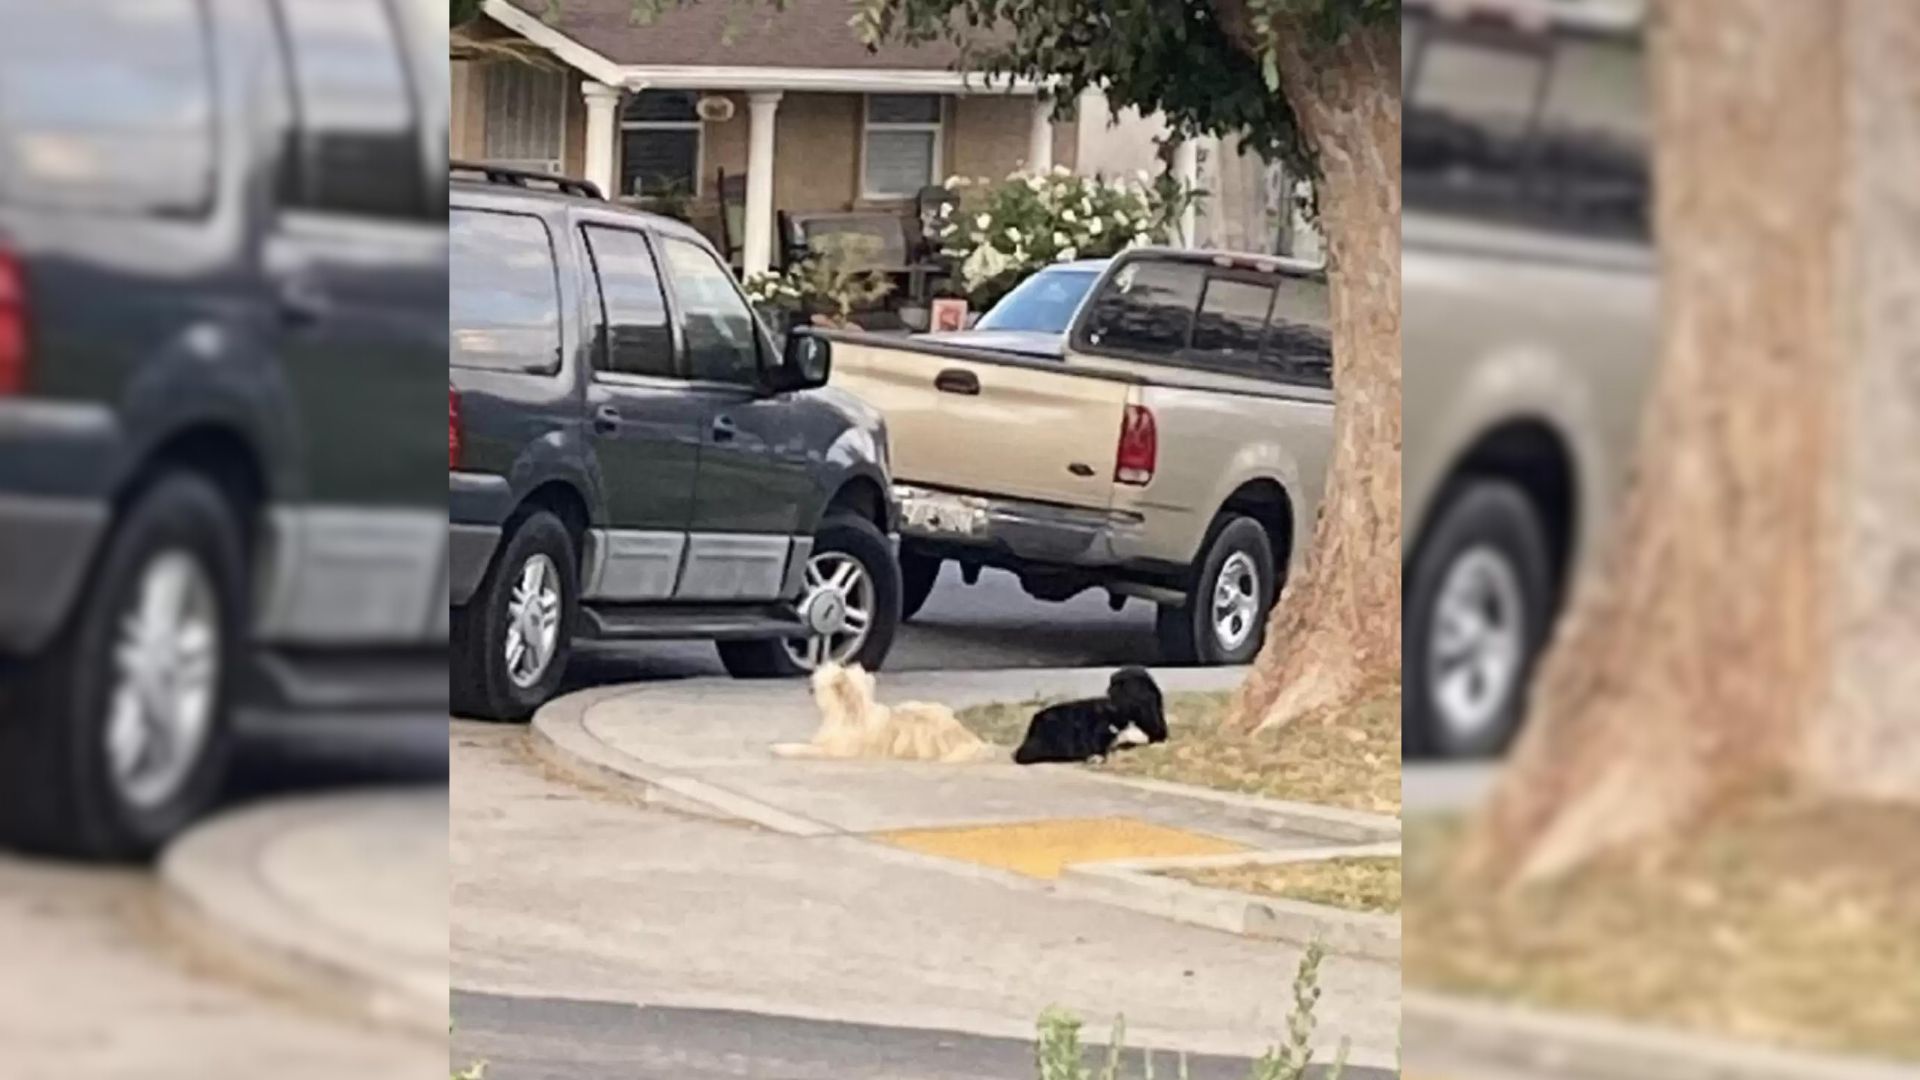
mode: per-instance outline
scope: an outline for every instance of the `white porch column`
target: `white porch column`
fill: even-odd
[[[618,191],[615,166],[619,128],[618,117],[622,93],[621,88],[593,81],[585,81],[580,85],[587,111],[584,178],[596,185],[604,197],[611,199],[624,193]]]
[[[776,113],[783,94],[779,91],[758,91],[749,94],[749,139],[742,272],[747,276],[765,272],[770,268],[774,223],[773,191]]]
[[[1198,162],[1199,140],[1190,138],[1181,141],[1176,147],[1173,163],[1173,174],[1188,188],[1198,187]],[[1190,204],[1179,219],[1180,246],[1192,247],[1194,243],[1196,224],[1195,210]]]
[[[1030,173],[1039,174],[1050,171],[1053,165],[1053,136],[1051,120],[1052,103],[1036,95],[1030,117],[1029,142],[1026,161]]]

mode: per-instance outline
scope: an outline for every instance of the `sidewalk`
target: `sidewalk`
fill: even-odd
[[[339,1013],[439,1040],[446,1036],[448,989],[447,969],[448,823],[445,788],[364,791],[268,802],[216,818],[185,835],[165,853],[159,868],[163,918],[192,949],[224,969]]]

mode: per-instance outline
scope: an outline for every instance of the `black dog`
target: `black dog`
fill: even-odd
[[[1061,703],[1041,710],[1033,719],[1013,759],[1020,764],[1097,760],[1120,748],[1165,741],[1168,735],[1160,689],[1145,669],[1129,666],[1112,675],[1106,697]]]

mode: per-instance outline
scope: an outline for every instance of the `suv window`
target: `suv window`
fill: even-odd
[[[1187,347],[1205,275],[1204,267],[1190,263],[1141,261],[1124,264],[1101,288],[1089,314],[1085,336],[1090,344],[1108,349],[1160,354],[1174,353]]]
[[[0,200],[113,212],[200,215],[210,208],[214,183],[216,109],[203,0],[64,0],[58,3],[4,4],[6,31],[0,35]]]
[[[1409,15],[1402,35],[1405,100],[1403,172],[1407,205],[1561,232],[1645,239],[1650,224],[1649,117],[1648,92],[1640,43],[1630,38],[1560,29],[1547,34],[1484,23],[1456,23]]]
[[[648,238],[639,232],[600,226],[586,226],[582,229],[598,281],[600,312],[595,336],[594,365],[597,370],[660,377],[676,377],[673,347],[666,306],[658,270]]]
[[[278,0],[284,21],[298,127],[285,176],[282,199],[290,207],[381,218],[416,218],[428,213],[429,204],[406,65],[387,0]]]
[[[752,385],[759,380],[759,349],[754,315],[734,284],[731,275],[705,248],[690,242],[669,237],[663,240],[666,258],[671,271],[685,329],[690,374],[693,379]]]
[[[456,209],[450,213],[449,312],[451,366],[543,373],[557,372],[560,358],[560,313],[556,265],[550,235],[543,221],[527,215]]]

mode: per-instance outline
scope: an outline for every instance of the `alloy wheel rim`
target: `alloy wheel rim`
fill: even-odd
[[[1469,740],[1482,735],[1497,722],[1516,688],[1524,658],[1525,620],[1519,574],[1509,559],[1491,547],[1481,546],[1465,550],[1447,569],[1436,601],[1427,660],[1429,681],[1442,723],[1459,739]]]
[[[1211,611],[1214,634],[1221,647],[1229,652],[1240,648],[1252,636],[1257,623],[1261,583],[1258,569],[1250,555],[1236,551],[1227,558],[1215,580],[1211,603]]]
[[[822,602],[837,603],[841,612],[837,627],[803,637],[786,639],[783,644],[790,659],[803,669],[811,671],[830,661],[845,664],[858,654],[870,635],[877,605],[873,579],[864,566],[852,556],[841,552],[823,552],[810,557],[805,570],[805,584],[796,609],[804,620]]]
[[[515,686],[524,689],[537,684],[546,673],[558,648],[561,601],[558,573],[552,560],[545,553],[535,553],[523,564],[508,604],[508,627],[504,649],[508,675]]]
[[[106,745],[113,782],[128,803],[146,810],[161,805],[179,793],[205,750],[214,718],[221,679],[222,646],[218,599],[211,576],[197,556],[183,549],[168,549],[157,554],[142,568],[113,638],[111,660],[113,679],[107,699]]]

